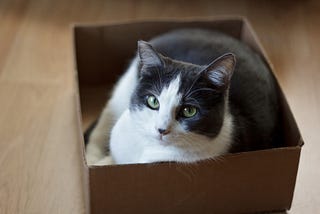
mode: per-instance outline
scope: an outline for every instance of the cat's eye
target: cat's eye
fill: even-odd
[[[147,97],[147,105],[152,109],[158,109],[160,105],[159,102],[155,96],[151,95]]]
[[[181,112],[184,117],[189,118],[195,116],[197,112],[197,108],[192,106],[186,106],[182,108],[182,112]]]

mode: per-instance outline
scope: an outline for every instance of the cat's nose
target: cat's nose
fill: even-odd
[[[171,132],[169,131],[171,130],[165,129],[164,129],[158,128],[158,130],[161,135],[165,135]]]

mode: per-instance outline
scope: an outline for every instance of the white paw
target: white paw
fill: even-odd
[[[87,165],[94,165],[104,157],[105,155],[101,149],[99,149],[95,144],[91,143],[87,145],[86,152],[86,159]]]
[[[114,162],[111,156],[105,156],[105,157],[94,164],[96,166],[111,165],[115,164],[114,163]]]
[[[97,163],[100,159],[97,157],[91,154],[86,153],[86,159],[87,165],[95,165],[95,163]]]

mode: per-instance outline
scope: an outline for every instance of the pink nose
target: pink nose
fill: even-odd
[[[170,130],[166,129],[163,129],[159,128],[158,130],[161,135],[165,135],[170,133]]]

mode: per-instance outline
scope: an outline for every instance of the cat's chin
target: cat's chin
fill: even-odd
[[[172,141],[168,138],[170,137],[165,136],[157,135],[155,136],[153,136],[153,140],[159,145],[163,146],[167,146],[172,145]]]
[[[158,139],[158,143],[163,146],[168,146],[172,144],[171,142],[161,139]]]
[[[156,143],[162,146],[167,146],[171,144],[170,141],[167,140],[162,137],[157,136],[156,138],[155,136],[156,142]]]

